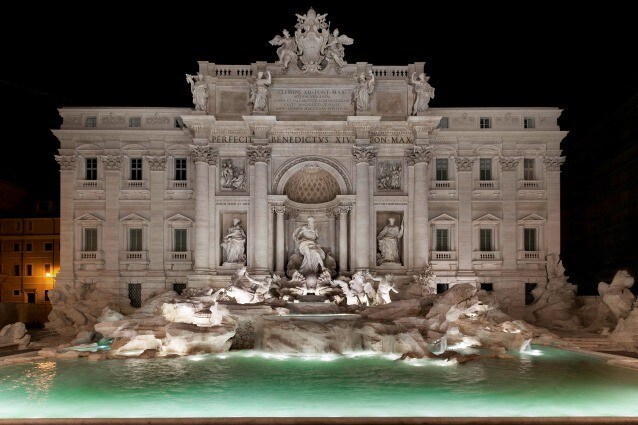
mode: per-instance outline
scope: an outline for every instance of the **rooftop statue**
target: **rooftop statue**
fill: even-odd
[[[291,64],[305,72],[317,72],[324,71],[332,64],[338,72],[347,64],[344,59],[344,46],[353,44],[354,40],[346,35],[340,35],[337,28],[330,32],[329,23],[325,21],[327,14],[318,14],[311,8],[305,15],[296,14],[297,18],[296,30],[293,38],[287,30],[282,30],[283,36],[277,35],[270,41],[270,45],[279,46],[277,50],[278,60],[275,64],[282,65],[282,73],[287,73]]]

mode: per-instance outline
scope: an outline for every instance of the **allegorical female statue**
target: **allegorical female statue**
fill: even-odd
[[[249,102],[253,104],[253,111],[267,112],[267,108],[268,88],[272,81],[271,75],[269,71],[267,71],[267,76],[264,76],[264,72],[259,72],[256,78],[251,87]]]
[[[416,73],[413,73],[411,77],[411,82],[414,87],[416,94],[416,98],[413,107],[412,111],[412,115],[416,115],[420,112],[424,111],[429,107],[429,102],[434,96],[435,90],[428,82],[430,77],[425,75],[425,73],[421,73],[417,79],[416,77]]]
[[[315,225],[314,217],[309,217],[307,220],[307,224],[297,227],[293,233],[293,238],[301,255],[303,256],[303,260],[298,270],[302,274],[317,273],[319,265],[323,270],[324,266],[325,253],[321,247],[317,242],[319,235]]]
[[[377,238],[380,255],[378,255],[378,264],[387,262],[394,263],[400,263],[399,246],[399,240],[402,238],[404,230],[403,221],[400,227],[395,224],[395,218],[388,218],[388,223],[381,231],[378,235]]]
[[[355,106],[355,111],[366,111],[370,110],[370,96],[373,92],[375,87],[375,78],[373,73],[370,70],[368,73],[368,79],[363,72],[357,77],[355,77],[356,85],[353,94],[353,99]]]
[[[186,74],[186,81],[190,84],[191,88],[191,92],[193,97],[193,102],[195,106],[195,110],[207,112],[209,92],[208,94],[208,87],[203,75],[199,73],[194,76]]]
[[[239,218],[234,218],[231,226],[224,237],[221,245],[225,252],[226,256],[226,260],[223,264],[230,263],[235,263],[244,264],[246,260],[245,250],[246,238],[246,234],[244,230],[240,225],[241,221]]]

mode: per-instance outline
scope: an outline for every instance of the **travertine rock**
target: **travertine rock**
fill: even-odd
[[[31,337],[27,332],[26,326],[21,322],[16,322],[16,323],[4,326],[0,331],[0,347],[3,347],[17,345],[19,349],[25,349],[28,345],[30,341]]]

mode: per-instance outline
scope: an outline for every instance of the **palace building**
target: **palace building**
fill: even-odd
[[[62,128],[53,132],[61,143],[57,159],[61,167],[60,268],[56,284],[96,283],[103,289],[131,297],[133,305],[163,290],[209,285],[226,286],[236,269],[245,264],[252,275],[286,274],[298,269],[304,250],[293,233],[312,216],[319,236],[315,243],[321,247],[323,266],[343,275],[364,268],[378,274],[393,273],[404,286],[430,265],[440,292],[456,282],[471,282],[493,293],[511,315],[521,315],[528,290],[547,281],[545,266],[547,255],[560,253],[560,142],[566,134],[557,126],[558,108],[437,108],[428,106],[435,93],[424,73],[424,63],[390,66],[345,62],[344,53],[353,40],[330,27],[324,16],[312,10],[298,17],[293,36],[287,31],[270,42],[277,47],[277,61],[238,66],[199,62],[199,73],[188,76],[195,108],[61,108]]]

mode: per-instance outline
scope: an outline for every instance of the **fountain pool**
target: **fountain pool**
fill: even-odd
[[[302,416],[370,417],[407,416],[417,417],[444,416],[490,417],[513,416],[638,416],[638,372],[608,365],[594,357],[551,348],[540,348],[531,352],[515,353],[515,359],[482,359],[463,364],[434,360],[397,361],[396,357],[359,353],[348,356],[326,355],[292,356],[245,351],[179,358],[112,360],[94,363],[83,360],[64,360],[9,366],[0,369],[0,418],[11,418],[208,417],[279,417]]]

